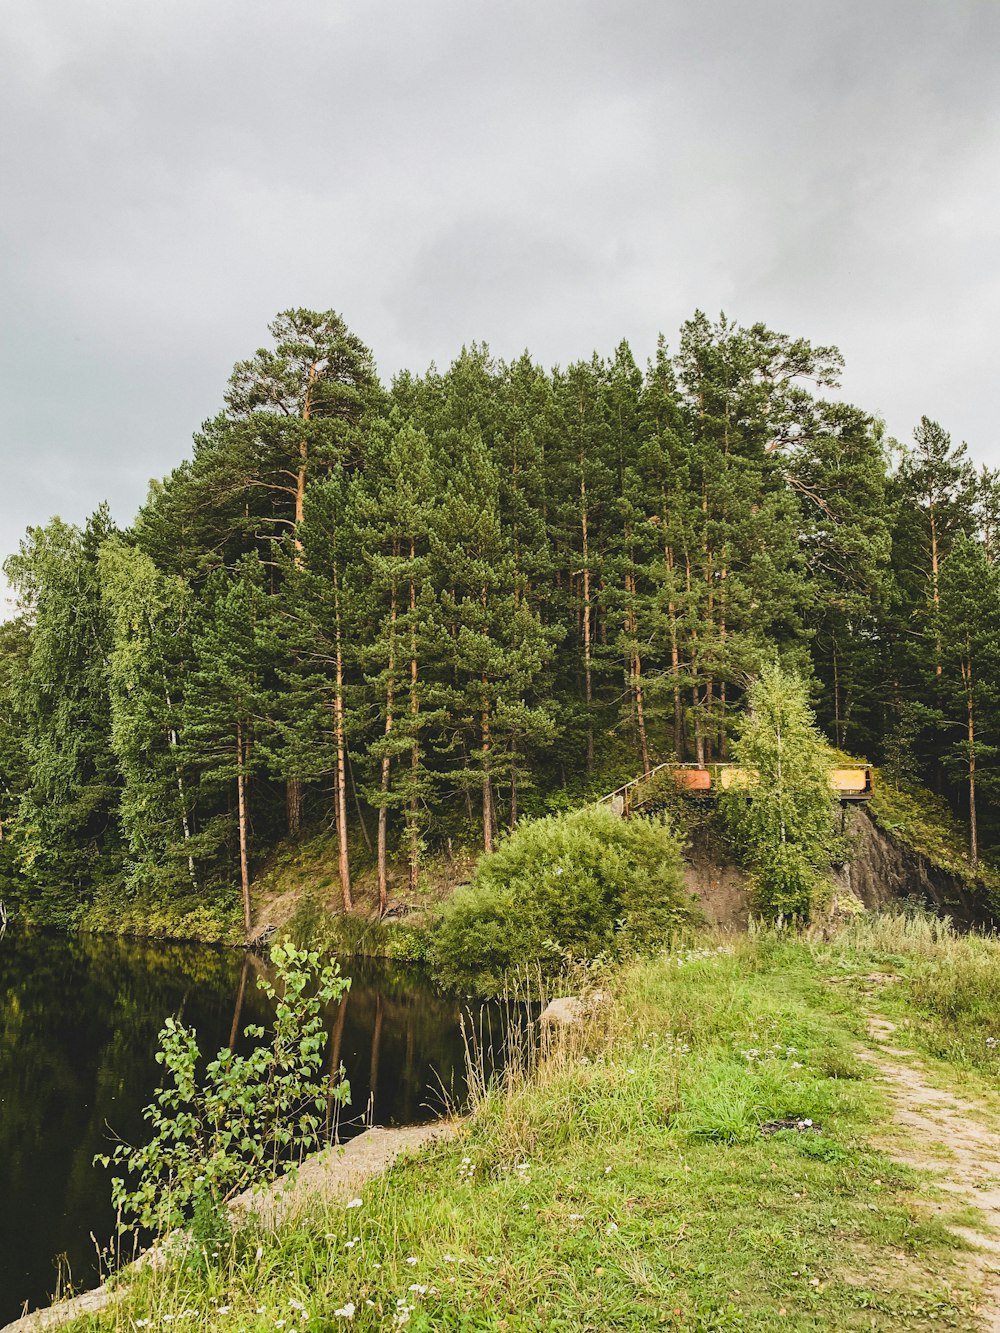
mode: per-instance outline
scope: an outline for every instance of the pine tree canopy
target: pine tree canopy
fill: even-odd
[[[577,804],[663,762],[741,761],[768,778],[769,798],[733,806],[732,823],[759,852],[756,875],[792,913],[830,847],[821,755],[827,743],[929,783],[967,824],[972,862],[994,857],[1000,845],[1000,480],[927,417],[901,445],[865,409],[833,398],[844,363],[837,348],[695,311],[672,350],[662,336],[645,366],[627,343],[547,371],[526,352],[508,363],[470,342],[450,366],[379,383],[373,353],[336,312],[293,309],[277,315],[265,346],[238,362],[187,458],[155,484],[130,530],[117,532],[104,506],[80,530],[57,519],[31,529],[5,566],[20,615],[0,629],[0,893],[35,920],[70,921],[103,893],[111,902],[217,904],[248,921],[252,880],[282,841],[328,834],[336,848],[330,875],[346,907],[367,874],[385,907],[390,889],[415,893],[428,854],[494,848],[520,821]]]

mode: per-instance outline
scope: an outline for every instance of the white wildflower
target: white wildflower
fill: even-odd
[[[354,1209],[363,1206],[363,1200],[360,1198],[352,1198],[346,1205],[346,1209]]]
[[[334,1310],[333,1314],[335,1318],[349,1319],[353,1319],[356,1307],[352,1301],[348,1301],[341,1307]]]

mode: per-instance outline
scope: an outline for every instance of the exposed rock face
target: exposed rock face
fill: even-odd
[[[906,898],[916,898],[929,908],[950,916],[958,925],[995,927],[998,923],[987,894],[972,887],[959,875],[932,865],[926,858],[897,839],[892,833],[878,825],[867,807],[851,807],[847,821],[847,831],[850,841],[850,858],[833,876],[839,887],[855,895],[868,909],[877,909]]]
[[[985,890],[978,890],[957,874],[934,866],[927,858],[878,825],[867,805],[849,806],[845,822],[850,846],[850,860],[836,869],[833,876],[837,892],[831,905],[831,919],[842,920],[851,915],[851,900],[873,911],[906,899],[916,899],[938,913],[950,916],[958,926],[1000,928],[1000,915]],[[733,930],[745,929],[749,914],[747,875],[734,861],[722,838],[706,823],[696,830],[685,856],[685,884],[710,924]]]

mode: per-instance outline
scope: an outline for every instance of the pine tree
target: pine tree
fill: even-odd
[[[421,676],[427,650],[428,626],[433,620],[433,590],[429,575],[428,543],[433,519],[433,484],[430,446],[425,434],[397,414],[373,433],[370,445],[370,467],[352,497],[369,595],[358,656],[378,705],[381,733],[368,744],[368,755],[378,764],[378,779],[368,798],[378,811],[376,859],[380,914],[386,910],[388,894],[388,838],[390,809],[399,808],[404,812],[409,889],[416,889],[420,858],[420,809],[432,792],[420,736],[436,716],[420,703],[427,687]]]
[[[283,616],[274,622],[275,630],[290,651],[291,665],[279,675],[283,697],[281,722],[288,748],[296,754],[299,773],[309,777],[333,776],[333,812],[338,851],[338,870],[344,911],[353,909],[348,812],[348,749],[352,720],[349,699],[349,656],[354,640],[353,627],[366,593],[363,568],[358,565],[360,547],[355,530],[351,480],[338,468],[327,478],[312,485],[306,497],[301,553],[285,571]]]
[[[970,862],[975,869],[979,862],[977,783],[981,783],[985,763],[988,777],[996,784],[995,762],[1000,749],[987,738],[994,735],[999,715],[997,701],[1000,684],[1000,570],[988,561],[982,544],[960,533],[940,568],[937,588],[939,613],[937,627],[940,637],[941,683],[951,706],[944,730],[952,739],[947,758],[963,768],[967,792]],[[959,713],[961,721],[956,725],[951,709]]]
[[[227,559],[233,561],[242,553],[256,548],[265,560],[275,561],[274,544],[291,544],[295,561],[300,559],[307,486],[339,469],[350,472],[363,462],[367,420],[380,404],[381,396],[371,352],[336,313],[294,309],[280,313],[269,327],[274,347],[259,349],[253,357],[234,366],[225,398],[227,410],[206,425],[195,441],[194,473],[212,506],[224,514],[228,536]],[[287,780],[288,829],[295,835],[301,828],[303,792],[299,778],[291,772]]]
[[[449,712],[445,744],[449,752],[461,755],[461,766],[454,779],[467,794],[477,787],[481,796],[481,824],[484,850],[491,851],[497,829],[496,785],[516,772],[525,748],[541,743],[553,730],[546,708],[532,699],[533,685],[550,654],[547,637],[535,613],[515,596],[514,564],[499,518],[499,479],[478,430],[453,433],[439,441],[436,462],[440,500],[430,541],[443,632],[451,660],[450,680],[441,692]],[[516,805],[516,784],[511,799]]]
[[[265,658],[263,628],[266,600],[263,569],[256,555],[244,558],[231,575],[221,570],[208,581],[192,634],[193,667],[185,696],[184,725],[188,752],[199,773],[199,787],[203,800],[216,788],[235,789],[238,854],[244,929],[249,933],[251,924],[249,828],[250,824],[250,780],[260,766],[255,743],[256,730],[264,713]],[[230,820],[223,816],[221,833],[226,836]]]

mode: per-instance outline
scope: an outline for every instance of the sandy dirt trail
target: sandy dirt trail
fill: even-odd
[[[983,1297],[977,1313],[984,1331],[1000,1333],[1000,1120],[986,1104],[931,1085],[919,1056],[892,1043],[897,1033],[896,1025],[881,1017],[870,1017],[867,1028],[876,1046],[875,1051],[860,1051],[858,1055],[875,1066],[893,1102],[896,1131],[884,1147],[896,1160],[933,1173],[938,1189],[979,1210],[983,1219],[975,1226],[949,1227],[975,1248],[969,1252],[969,1278],[982,1286]],[[929,1203],[941,1213],[949,1210],[949,1202]]]

